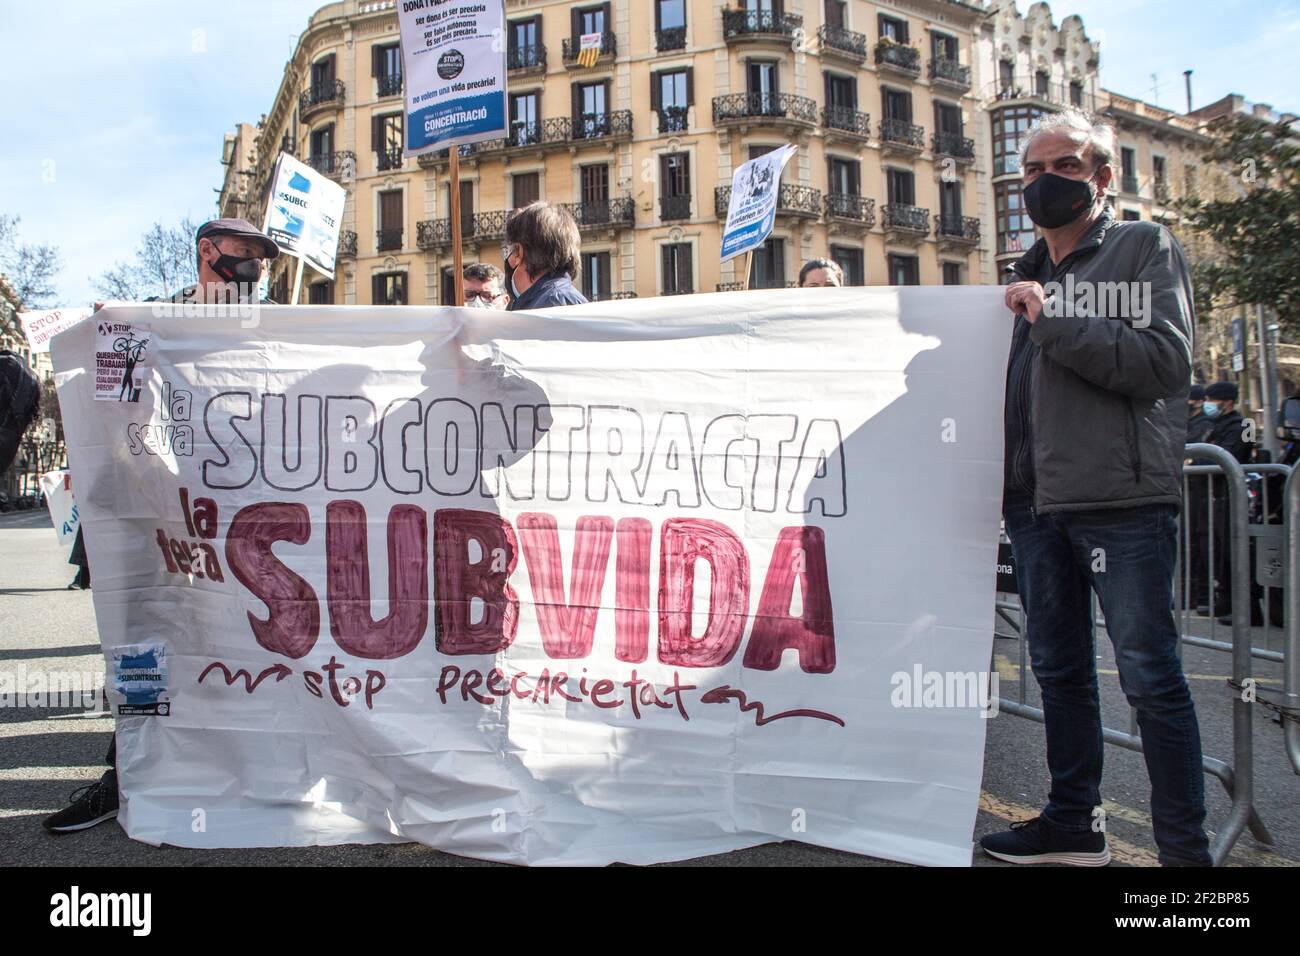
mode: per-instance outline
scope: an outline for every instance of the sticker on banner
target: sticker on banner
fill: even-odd
[[[145,715],[167,716],[170,712],[170,702],[167,690],[167,662],[165,645],[158,643],[121,645],[112,650],[114,689],[126,700],[117,707],[118,716]]]
[[[152,333],[147,327],[126,323],[100,321],[96,328],[95,351],[95,401],[138,402],[142,391],[145,374],[150,365]]]

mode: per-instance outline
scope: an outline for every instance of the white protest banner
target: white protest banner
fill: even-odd
[[[721,260],[724,261],[755,249],[765,241],[774,224],[781,174],[785,165],[797,151],[797,146],[789,144],[746,162],[737,168],[733,176],[728,212],[721,245]]]
[[[119,326],[151,320],[154,352],[138,405],[93,400],[93,327],[77,326],[54,340],[53,358],[94,583],[94,603],[117,708],[118,772],[127,834],[145,842],[216,848],[414,840],[467,856],[532,864],[654,863],[791,839],[914,863],[968,865],[981,780],[1002,470],[1002,405],[1010,327],[999,288],[906,287],[766,291],[619,301],[529,314],[428,307],[265,307],[255,334],[234,313],[199,323],[131,306],[105,316]]]
[[[299,257],[329,278],[333,279],[341,225],[346,197],[345,189],[287,153],[281,153],[276,163],[265,216],[263,231],[285,252]]]
[[[49,352],[49,340],[56,334],[90,316],[94,310],[87,308],[72,308],[33,312],[18,313],[18,317],[32,351],[35,354]]]
[[[46,502],[51,521],[61,544],[70,547],[74,541],[79,524],[79,514],[71,487],[70,471],[65,470],[55,470],[40,476],[40,488]]]
[[[397,0],[406,94],[406,155],[413,155],[499,137],[506,132],[506,40],[503,2],[495,0]]]

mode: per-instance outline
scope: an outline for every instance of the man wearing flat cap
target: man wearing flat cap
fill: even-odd
[[[196,235],[199,282],[177,292],[170,300],[174,302],[199,302],[211,304],[259,301],[258,291],[263,269],[263,260],[273,260],[279,256],[277,244],[245,219],[215,219],[200,227]],[[272,304],[267,300],[261,300],[261,304]]]

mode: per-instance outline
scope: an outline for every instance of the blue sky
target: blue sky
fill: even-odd
[[[240,121],[254,122],[268,108],[294,44],[319,0],[226,0],[216,3],[187,0],[70,0],[60,3],[0,2],[0,89],[7,91],[0,123],[6,144],[0,151],[0,213],[21,214],[23,239],[59,245],[66,265],[59,282],[62,305],[84,304],[92,298],[90,277],[130,257],[141,234],[155,221],[171,225],[187,215],[201,222],[214,211],[222,137]],[[1300,113],[1300,90],[1293,64],[1300,41],[1300,0],[1055,0],[1051,5],[1056,21],[1074,12],[1082,15],[1089,35],[1102,43],[1102,80],[1108,88],[1180,110],[1184,103],[1182,70],[1193,68],[1196,107],[1232,92]],[[1158,75],[1159,93],[1152,94],[1152,72]]]

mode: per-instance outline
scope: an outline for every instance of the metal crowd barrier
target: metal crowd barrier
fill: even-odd
[[[1283,726],[1285,749],[1295,772],[1300,775],[1300,470],[1279,464],[1242,465],[1218,445],[1187,444],[1185,458],[1213,460],[1213,465],[1184,465],[1184,501],[1188,500],[1189,478],[1216,475],[1224,480],[1228,512],[1224,519],[1231,565],[1231,625],[1218,625],[1214,594],[1216,503],[1212,487],[1207,489],[1207,577],[1210,637],[1189,634],[1191,539],[1180,516],[1180,553],[1175,592],[1181,612],[1180,638],[1184,644],[1231,653],[1232,674],[1228,683],[1232,698],[1232,762],[1202,754],[1203,770],[1220,781],[1232,802],[1227,820],[1219,827],[1209,849],[1216,865],[1222,865],[1246,827],[1265,846],[1274,841],[1253,807],[1254,769],[1252,720],[1256,703],[1278,714]],[[1000,710],[1042,723],[1043,711],[1026,703],[1029,666],[1023,625],[1024,613],[1019,602],[998,598],[997,614],[1016,634],[1019,656],[1018,699],[999,698]],[[1258,572],[1255,577],[1261,589],[1265,645],[1272,642],[1271,604],[1274,590],[1281,588],[1284,617],[1280,650],[1251,645],[1252,583],[1251,538],[1255,538]],[[1251,671],[1254,658],[1283,665],[1283,684],[1280,692],[1256,687]],[[1143,748],[1132,709],[1128,732],[1103,726],[1104,742],[1140,753]],[[1282,524],[1269,524],[1269,475],[1284,476]],[[1262,525],[1250,523],[1247,473],[1261,474]],[[1216,639],[1215,627],[1230,628],[1230,641]],[[1092,596],[1094,625],[1105,626],[1097,614],[1095,592]]]

